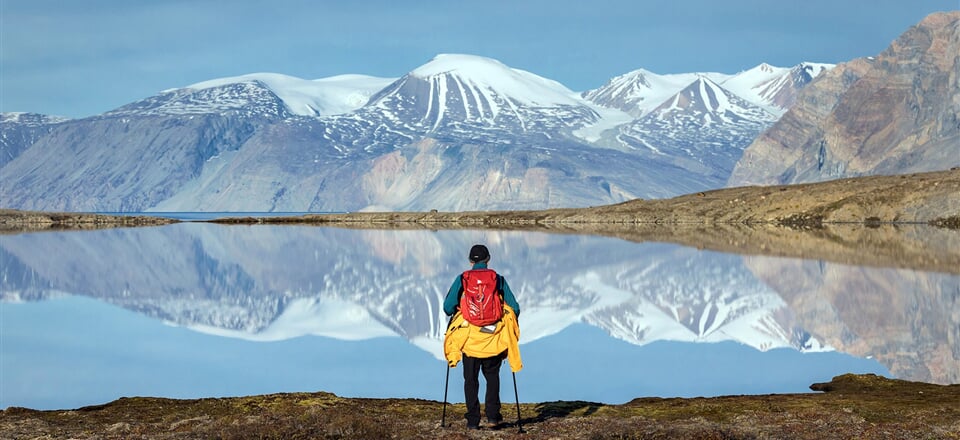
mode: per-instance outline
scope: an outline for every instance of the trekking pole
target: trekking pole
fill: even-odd
[[[443,407],[441,423],[441,428],[445,427],[445,415],[447,403],[447,394],[449,381],[449,377],[450,367],[448,362],[446,377]]]
[[[449,379],[450,368],[451,370],[450,362],[445,358],[444,360],[447,365],[445,385],[444,394],[444,398],[442,415],[440,428],[445,427],[445,415],[446,411]],[[447,325],[447,331],[450,327],[456,314],[450,316]]]
[[[516,403],[517,413],[517,417],[518,433],[523,433],[525,432],[522,427],[522,421],[520,412],[518,392],[517,389],[516,377],[515,372],[512,372]]]

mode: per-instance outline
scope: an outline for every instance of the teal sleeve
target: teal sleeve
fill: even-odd
[[[456,311],[459,305],[459,297],[462,286],[461,277],[457,276],[447,293],[443,305],[443,309],[446,315],[453,315]]]
[[[519,317],[520,313],[520,307],[516,299],[505,278],[501,276],[501,283],[504,300],[515,312],[516,316]]]

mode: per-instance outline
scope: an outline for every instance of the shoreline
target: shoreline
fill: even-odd
[[[0,208],[0,234],[63,230],[86,230],[128,227],[157,226],[176,223],[180,220],[146,215],[114,215],[78,212],[60,212],[28,211]]]
[[[366,212],[269,217],[229,217],[212,220],[189,220],[226,225],[296,225],[361,229],[484,229],[606,236],[636,242],[665,242],[720,252],[825,260],[846,264],[913,269],[958,274],[960,270],[960,168],[945,171],[889,176],[873,176],[797,185],[727,188],[657,200],[637,200],[597,207],[536,210],[448,212]],[[175,219],[143,215],[131,216],[97,214],[32,212],[0,209],[0,234],[43,231],[165,225],[182,222]]]
[[[188,221],[227,224],[279,224],[358,225],[362,227],[417,225],[450,228],[518,228],[522,227],[573,228],[586,224],[649,226],[653,225],[698,226],[718,225],[775,226],[793,229],[817,229],[829,225],[854,224],[870,227],[923,224],[945,229],[960,230],[960,167],[944,171],[884,176],[869,176],[802,184],[725,188],[683,195],[667,199],[637,199],[610,205],[580,208],[557,208],[538,210],[506,210],[443,212],[435,210],[427,212],[359,212],[251,217],[247,216]],[[140,213],[136,215],[121,215],[75,212],[32,211],[0,208],[0,229],[13,231],[58,228],[88,228],[175,224],[181,220]]]
[[[523,434],[518,433],[516,405],[506,399],[503,404],[504,423],[499,427],[467,432],[463,418],[464,405],[429,400],[394,398],[346,398],[323,392],[297,392],[237,397],[190,399],[128,397],[104,404],[74,409],[40,411],[12,406],[0,412],[0,438],[71,438],[98,439],[139,437],[167,439],[211,438],[314,438],[347,439],[389,438],[431,439],[440,437],[549,439],[562,438],[678,438],[701,439],[728,438],[955,438],[960,431],[960,385],[937,385],[886,378],[870,374],[848,374],[809,386],[815,393],[678,398],[639,397],[626,403],[614,405],[580,401],[558,401],[518,404]],[[445,410],[445,426],[439,426]]]

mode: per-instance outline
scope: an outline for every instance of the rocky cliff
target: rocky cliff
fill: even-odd
[[[903,34],[878,56],[859,59],[842,64],[820,76],[800,93],[797,103],[774,125],[754,141],[745,151],[728,181],[728,186],[811,182],[874,174],[889,174],[941,170],[960,165],[960,10],[932,14]]]

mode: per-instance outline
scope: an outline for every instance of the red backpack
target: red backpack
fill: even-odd
[[[500,320],[503,315],[503,304],[502,295],[499,290],[498,275],[493,269],[473,269],[463,273],[461,278],[463,291],[460,301],[460,311],[465,320],[476,326],[487,326]]]

